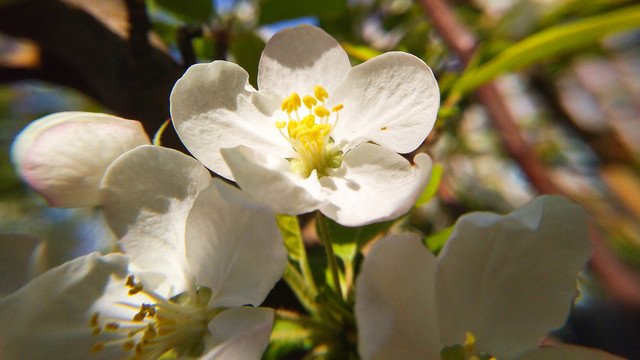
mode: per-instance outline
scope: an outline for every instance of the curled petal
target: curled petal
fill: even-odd
[[[102,185],[104,214],[109,225],[119,239],[121,247],[131,258],[131,262],[137,270],[154,271],[167,275],[170,283],[175,285],[178,293],[190,287],[184,281],[190,276],[185,256],[185,230],[187,216],[198,193],[209,185],[211,179],[208,171],[196,160],[177,151],[156,146],[141,146],[119,157],[106,171]]]
[[[297,92],[301,94],[313,94],[315,85],[321,86],[330,92],[340,83],[351,67],[347,54],[335,39],[319,28],[305,24],[292,28],[283,29],[274,35],[267,43],[261,57],[258,72],[258,86],[260,90],[268,89],[275,92],[282,100],[292,92]]]
[[[190,268],[196,278],[198,284],[207,286],[213,290],[213,302],[210,306],[241,306],[246,304],[259,305],[282,275],[287,259],[287,254],[281,234],[276,224],[275,215],[269,208],[256,202],[238,189],[215,179],[211,186],[200,193],[194,204],[187,221],[186,235],[187,257]]]
[[[308,178],[304,179],[300,176],[291,172],[289,164],[287,160],[263,154],[243,146],[231,149],[222,149],[222,155],[229,165],[240,188],[258,201],[269,206],[277,213],[296,215],[312,211],[326,202],[327,190],[322,188],[314,172]]]
[[[356,294],[355,313],[358,326],[358,342],[359,352],[363,360],[406,359],[438,359],[440,350],[435,308],[434,285],[435,258],[421,242],[418,236],[413,234],[391,235],[377,242],[366,257],[356,284]]]
[[[329,203],[320,207],[321,212],[344,226],[357,226],[396,218],[409,210],[426,187],[430,177],[432,162],[427,154],[418,154],[414,159],[415,165],[411,164],[401,156],[389,150],[377,145],[366,143],[358,146],[345,154],[341,168],[329,171],[329,176],[321,178],[320,182],[324,188],[331,191]]]
[[[111,115],[81,112],[63,112],[44,117],[30,124],[19,134],[12,145],[12,160],[21,177],[37,192],[47,199],[51,206],[60,207],[82,207],[100,205],[99,186],[105,170],[114,159],[123,153],[140,145],[149,144],[149,139],[139,122],[120,118]]]
[[[541,339],[550,331],[561,327],[568,316],[572,301],[577,294],[576,277],[588,259],[591,249],[585,215],[582,208],[563,198],[552,196],[543,196],[506,216],[484,213],[475,213],[464,216],[455,225],[454,230],[438,258],[436,274],[436,295],[439,323],[443,344],[447,346],[462,343],[466,332],[472,332],[477,339],[476,350],[486,352],[499,359],[513,359],[526,350],[537,347]]]
[[[273,323],[274,313],[272,309],[262,308],[240,307],[227,310],[216,316],[209,326],[209,331],[212,336],[215,347],[200,358],[202,360],[232,360],[241,359],[245,360],[260,359],[269,342],[269,338],[273,327]]]
[[[339,112],[340,120],[334,131],[333,135],[341,148],[347,149],[364,142],[371,141],[399,153],[411,152],[421,145],[435,124],[440,101],[439,88],[431,69],[421,60],[413,55],[401,52],[389,52],[376,57],[351,69],[346,78],[332,94],[327,104],[332,107],[341,103],[345,107]]]
[[[3,359],[13,360],[26,359],[79,359],[92,358],[90,350],[97,341],[96,337],[91,336],[90,318],[93,304],[103,295],[108,284],[113,277],[121,278],[126,276],[128,260],[124,255],[112,254],[101,257],[94,253],[78,258],[52,269],[33,280],[13,294],[0,300],[0,353]],[[125,355],[120,351],[114,353],[107,351],[95,355],[95,359],[116,358]]]
[[[261,152],[275,154],[284,157],[291,157],[294,153],[287,141],[282,138],[274,124],[276,120],[283,120],[272,116],[279,109],[281,99],[266,91],[257,92],[248,85],[248,73],[238,65],[223,61],[215,61],[208,64],[197,64],[190,67],[180,80],[176,82],[171,94],[171,115],[174,126],[181,140],[190,152],[207,167],[221,176],[233,180],[231,172],[220,154],[220,149],[244,144]]]

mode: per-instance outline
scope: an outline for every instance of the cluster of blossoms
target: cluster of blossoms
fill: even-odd
[[[438,86],[427,64],[410,54],[392,51],[351,68],[347,55],[333,38],[311,25],[282,30],[268,42],[262,55],[258,76],[259,91],[249,85],[247,72],[233,63],[222,61],[193,65],[175,85],[170,99],[173,124],[192,157],[152,144],[139,123],[108,115],[73,112],[54,114],[34,122],[19,135],[13,145],[12,159],[22,178],[54,207],[100,207],[121,252],[102,255],[94,252],[69,261],[38,276],[12,295],[0,300],[0,354],[3,359],[157,359],[163,357],[213,359],[259,359],[268,344],[274,321],[274,309],[258,307],[284,272],[289,257],[274,213],[296,215],[316,210],[344,226],[359,226],[396,218],[410,210],[429,182],[432,160],[425,154],[417,154],[411,163],[398,153],[411,153],[424,141],[434,124],[439,104]],[[432,256],[417,235],[392,235],[377,241],[366,256],[355,285],[355,311],[359,355],[364,359],[490,359],[588,358],[615,359],[599,351],[563,345],[540,349],[540,340],[564,323],[576,291],[575,278],[591,253],[582,209],[559,197],[543,197],[506,216],[478,212],[460,218],[439,257]],[[237,184],[238,188],[210,176],[209,170]]]

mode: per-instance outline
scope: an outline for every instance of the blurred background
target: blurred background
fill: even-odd
[[[102,227],[99,212],[91,209],[53,209],[21,182],[10,163],[11,140],[31,121],[54,112],[77,110],[109,113],[141,121],[151,137],[169,117],[169,94],[173,84],[190,64],[226,58],[246,68],[255,87],[259,56],[268,37],[281,28],[307,22],[321,27],[340,42],[355,65],[385,51],[400,50],[415,54],[431,66],[441,87],[442,104],[436,128],[418,151],[428,152],[443,172],[437,197],[411,214],[406,225],[437,243],[461,214],[479,210],[506,213],[544,192],[563,195],[584,206],[592,221],[593,257],[580,282],[583,292],[567,324],[557,335],[565,341],[598,347],[634,360],[640,358],[640,6],[635,1],[615,0],[436,0],[334,0],[312,1],[282,0],[180,0],[0,0],[0,273],[0,295],[10,294],[39,272],[109,242],[111,235]],[[184,150],[170,126],[162,137],[163,145]]]

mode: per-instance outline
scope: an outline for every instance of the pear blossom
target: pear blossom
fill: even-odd
[[[180,138],[189,151],[208,168],[225,178],[235,181],[246,192],[279,213],[295,215],[318,209],[328,217],[344,225],[355,226],[394,218],[409,210],[428,183],[432,162],[427,154],[416,154],[413,165],[397,153],[409,153],[422,144],[434,125],[439,105],[439,90],[431,70],[422,60],[408,53],[390,52],[353,67],[346,53],[332,37],[317,27],[301,25],[277,32],[267,43],[261,57],[258,72],[258,91],[249,84],[247,72],[236,64],[224,61],[192,65],[174,87],[170,98],[172,121]]]
[[[105,114],[82,112],[60,112],[37,119],[20,132],[12,144],[11,153],[11,160],[20,177],[32,188],[46,199],[51,207],[85,207],[99,205],[100,183],[105,170],[110,163],[121,154],[140,145],[150,144],[149,138],[139,122]]]
[[[183,358],[218,359],[259,359],[267,345],[273,324],[273,309],[247,307],[260,304],[283,273],[286,261],[286,251],[272,211],[254,201],[237,189],[219,180],[212,181],[208,172],[199,162],[174,150],[153,146],[141,146],[118,157],[107,169],[102,184],[104,213],[109,224],[118,237],[124,255],[112,254],[102,257],[92,254],[69,262],[42,275],[11,296],[0,301],[0,316],[16,321],[0,324],[0,352],[10,359],[65,359],[72,358],[95,359],[156,359],[168,354]]]
[[[613,359],[618,357],[596,350],[560,345],[552,348],[538,347],[549,331],[559,328],[565,323],[573,298],[577,295],[576,277],[588,259],[591,249],[585,215],[580,207],[560,197],[544,196],[505,216],[488,213],[476,213],[465,215],[458,220],[450,237],[438,257],[433,256],[415,234],[390,235],[375,244],[364,261],[356,286],[355,312],[358,325],[359,351],[363,360],[382,359]]]

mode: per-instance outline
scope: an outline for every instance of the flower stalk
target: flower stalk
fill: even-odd
[[[335,254],[334,254],[329,231],[328,224],[326,218],[320,212],[316,212],[316,219],[319,229],[319,236],[321,239],[326,251],[328,264],[331,273],[335,291],[338,295],[341,300],[344,301],[344,295],[342,292],[340,279],[338,266]]]

